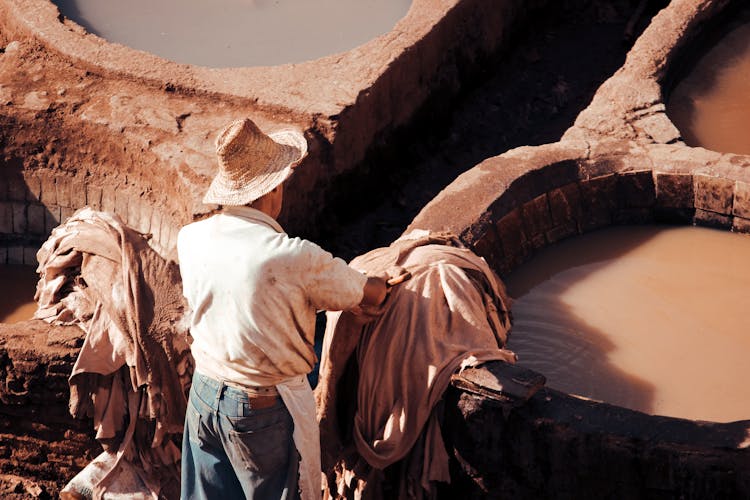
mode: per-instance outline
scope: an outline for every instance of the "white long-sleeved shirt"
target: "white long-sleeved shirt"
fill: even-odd
[[[191,309],[191,333],[194,339],[191,349],[196,363],[196,370],[208,376],[245,386],[264,386],[275,385],[291,377],[309,373],[317,361],[313,351],[316,310],[346,310],[358,305],[362,299],[366,277],[312,242],[288,236],[274,219],[262,212],[249,207],[226,207],[222,212],[207,219],[187,225],[179,231],[177,247],[184,294]]]

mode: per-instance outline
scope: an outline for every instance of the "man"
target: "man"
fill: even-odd
[[[181,228],[177,243],[184,294],[191,309],[192,352],[195,359],[195,373],[186,416],[182,462],[182,497],[186,499],[297,498],[298,485],[304,499],[320,497],[320,450],[313,395],[306,377],[317,361],[313,350],[316,310],[357,310],[382,304],[388,293],[384,279],[364,276],[313,243],[286,235],[276,220],[282,208],[284,182],[307,153],[307,143],[302,133],[286,130],[266,135],[248,118],[231,123],[216,139],[219,169],[203,201],[223,207],[216,215]]]

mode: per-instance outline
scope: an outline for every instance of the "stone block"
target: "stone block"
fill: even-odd
[[[582,232],[586,232],[598,228],[610,225],[612,220],[612,215],[615,210],[617,204],[616,199],[616,190],[617,182],[615,174],[606,175],[583,181],[579,183],[579,187],[581,194],[581,204],[583,208],[583,218],[579,226]]]
[[[62,359],[55,359],[51,360],[47,367],[47,371],[46,373],[48,377],[54,375],[60,375],[69,376],[71,371],[73,367],[72,363],[66,360]]]
[[[647,170],[641,171],[633,171],[618,173],[616,177],[617,181],[617,190],[618,206],[625,208],[645,208],[654,206],[656,198],[656,191],[652,171]]]
[[[48,206],[57,204],[57,189],[55,183],[55,179],[50,175],[44,174],[40,177],[41,183],[41,195],[40,199],[42,203]]]
[[[71,207],[77,210],[87,205],[87,192],[86,185],[84,181],[78,178],[72,178],[70,181],[71,188],[70,193],[70,198]]]
[[[102,187],[101,200],[101,206],[100,210],[105,212],[109,212],[116,213],[115,196],[115,188],[112,186]]]
[[[743,218],[736,216],[733,219],[732,230],[739,233],[743,233],[747,234],[750,233],[750,219]]]
[[[177,227],[171,219],[167,218],[162,219],[167,222],[166,224],[162,223],[161,227],[162,239],[162,245],[165,251],[170,252],[177,244]]]
[[[25,176],[25,179],[28,191],[28,197],[29,201],[41,201],[41,187],[42,185],[40,177],[35,173],[33,174],[29,174]]]
[[[157,246],[161,246],[161,232],[162,220],[163,218],[161,213],[158,209],[154,209],[152,213],[150,226],[154,241],[156,242]]]
[[[24,250],[22,246],[10,246],[7,250],[7,263],[11,265],[23,265],[23,260]]]
[[[655,207],[653,213],[654,221],[658,223],[675,224],[692,224],[695,216],[695,208],[664,207]]]
[[[695,208],[713,212],[725,215],[731,215],[733,202],[734,188],[735,181],[718,177],[713,177],[705,175],[694,175],[694,182]]]
[[[0,234],[9,234],[13,233],[13,214],[12,203],[3,201],[0,204]]]
[[[551,219],[553,226],[569,225],[571,221],[576,224],[580,221],[583,213],[581,202],[581,194],[577,183],[572,183],[550,191],[547,195],[550,207]]]
[[[13,219],[13,233],[18,234],[26,234],[27,229],[26,203],[12,203]]]
[[[58,205],[65,208],[72,208],[71,197],[71,179],[67,177],[60,176],[56,178],[55,186],[56,190],[57,202]]]
[[[34,235],[45,235],[45,212],[48,210],[43,205],[37,204],[29,204],[27,208],[27,231]]]
[[[86,202],[88,206],[97,211],[102,210],[102,190],[101,186],[89,184],[85,184],[86,198]]]
[[[137,230],[145,234],[149,234],[151,230],[151,221],[152,217],[153,209],[150,204],[142,202],[139,206],[138,221]]]
[[[693,176],[689,174],[682,174],[664,173],[656,172],[656,207],[681,208],[694,208],[694,185]]]
[[[496,230],[501,244],[501,248],[504,256],[502,264],[498,271],[503,274],[508,273],[527,258],[531,252],[531,245],[526,236],[522,219],[520,214],[520,210],[516,209],[499,220],[496,225]]]
[[[48,206],[45,215],[45,233],[50,234],[54,228],[56,228],[60,224],[61,220],[61,208],[58,206]]]
[[[8,189],[8,200],[13,201],[26,201],[28,189],[25,181],[23,177],[19,175],[14,175],[12,174],[7,177]]]
[[[114,192],[115,200],[115,213],[120,216],[120,217],[126,225],[132,225],[128,217],[128,205],[130,202],[129,197],[129,193],[124,190],[118,190]]]
[[[492,269],[499,273],[504,259],[501,243],[496,232],[495,227],[490,226],[487,231],[472,244],[472,250],[478,255],[484,258]]]
[[[675,141],[680,138],[680,133],[665,113],[655,113],[641,118],[635,122],[635,127],[654,139],[656,143],[667,144]]]
[[[165,250],[169,248],[169,241],[171,226],[171,220],[167,215],[162,215],[162,220],[159,233],[159,241],[162,246]]]
[[[701,209],[696,209],[694,220],[696,225],[726,229],[731,228],[733,224],[732,217],[727,215]]]
[[[576,225],[571,223],[572,224],[558,226],[554,227],[547,232],[545,236],[547,240],[548,244],[552,244],[562,240],[571,236],[578,235],[578,229]]]
[[[533,249],[542,248],[547,243],[546,238],[546,233],[553,227],[551,217],[547,194],[543,194],[524,204],[521,208],[521,215],[524,225],[525,233]]]
[[[24,247],[23,252],[23,263],[26,265],[34,266],[34,267],[38,266],[38,262],[36,256],[38,249],[33,247]]]
[[[733,215],[748,219],[750,219],[750,184],[738,181],[735,185],[734,192],[733,211]]]
[[[579,233],[579,224],[583,217],[582,213],[581,196],[577,183],[572,183],[552,190],[548,194],[548,198],[552,226],[545,235],[548,242],[552,243]]]
[[[618,210],[614,213],[612,223],[620,225],[645,224],[653,223],[655,218],[653,210],[650,208],[623,208]]]
[[[128,226],[129,226],[137,231],[140,231],[141,223],[141,198],[134,198],[129,201],[128,206],[128,210],[125,216],[128,222]]]

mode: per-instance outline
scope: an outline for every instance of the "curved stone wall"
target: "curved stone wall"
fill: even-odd
[[[461,176],[426,207],[408,228],[456,232],[501,275],[508,273],[540,249],[562,239],[613,224],[674,223],[706,225],[750,233],[750,158],[716,153],[677,145],[653,145],[645,147],[618,141],[593,142],[563,141],[555,144],[520,148],[487,160]],[[452,491],[471,492],[470,497],[492,497],[510,491],[522,498],[569,498],[594,497],[643,498],[658,492],[670,497],[699,498],[741,498],[750,494],[750,420],[723,424],[653,416],[573,396],[545,388],[525,405],[509,413],[502,405],[470,394],[449,391],[445,432],[454,454]]]
[[[464,174],[426,206],[407,229],[447,230],[461,235],[462,239],[487,259],[500,274],[505,274],[524,261],[536,250],[564,238],[612,224],[648,223],[695,223],[750,233],[750,157],[719,153],[678,145],[659,145],[639,146],[632,142],[612,141],[562,141],[557,143],[535,147],[522,147],[485,161]]]
[[[503,276],[542,247],[568,237],[613,224],[671,223],[706,225],[744,233],[750,233],[750,156],[726,154],[686,146],[664,111],[664,95],[668,92],[669,74],[682,52],[710,21],[737,2],[700,0],[675,0],[656,17],[631,50],[624,66],[598,90],[593,100],[559,142],[536,147],[523,147],[486,160],[459,177],[422,210],[406,231],[421,229],[454,231]],[[445,424],[454,454],[454,489],[471,497],[501,496],[573,498],[590,497],[644,498],[653,496],[689,498],[743,498],[750,495],[750,419],[726,424],[653,416],[544,389],[523,406],[509,413],[494,402],[451,390]]]
[[[118,183],[110,175],[85,175],[46,168],[26,171],[13,161],[4,164],[0,171],[0,263],[36,265],[36,252],[54,228],[69,217],[77,210],[85,206],[118,214],[127,225],[150,236],[149,241],[152,247],[167,258],[174,258],[174,249],[179,226],[171,216],[166,200],[154,201],[137,184]]]
[[[199,202],[215,169],[213,139],[220,128],[234,118],[250,115],[268,131],[292,124],[306,131],[311,152],[293,180],[282,223],[292,232],[310,233],[327,203],[336,177],[357,167],[374,144],[408,123],[429,100],[454,95],[467,75],[481,70],[481,63],[503,46],[512,30],[528,12],[545,4],[546,0],[486,2],[475,0],[415,0],[406,16],[388,33],[347,52],[307,62],[270,67],[211,69],[173,63],[149,54],[108,42],[86,33],[74,23],[60,19],[56,7],[47,0],[1,0],[0,19],[7,45],[0,55],[20,76],[9,79],[0,96],[13,107],[0,114],[32,109],[39,114],[53,110],[72,129],[91,126],[141,150],[140,162],[153,164],[151,169],[173,179],[171,197],[180,201],[175,220],[181,224],[210,209]],[[115,158],[101,169],[112,171],[123,167],[122,159]],[[39,127],[37,115],[26,122],[28,127]],[[62,132],[61,148],[72,141]]]
[[[665,97],[669,92],[675,72],[686,57],[691,45],[729,9],[742,3],[737,0],[673,0],[670,5],[654,17],[650,25],[638,39],[629,53],[623,66],[599,88],[590,105],[578,117],[574,125],[564,134],[563,139],[571,140],[591,138],[617,138],[631,140],[641,143],[659,143],[663,144],[681,142],[680,133],[665,113]]]

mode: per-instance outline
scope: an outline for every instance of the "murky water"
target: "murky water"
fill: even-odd
[[[513,306],[515,322],[509,345],[519,356],[519,363],[547,375],[549,387],[653,414],[723,422],[750,418],[750,400],[747,387],[748,359],[750,340],[750,236],[697,227],[612,227],[548,247],[506,279],[509,291],[517,299]]]
[[[14,323],[31,319],[36,310],[37,304],[33,299],[35,294],[36,286],[39,278],[35,271],[35,266],[0,264],[0,323]]]
[[[674,88],[667,105],[667,112],[689,145],[700,146],[716,151],[744,154],[750,154],[750,14],[744,13],[741,20],[744,24],[732,26],[727,34],[697,62],[689,74]]]
[[[177,62],[213,67],[263,66],[299,62],[349,50],[391,30],[398,20],[405,16],[412,0],[139,0],[117,1],[91,0],[53,0],[63,15],[105,39],[152,53]]]

